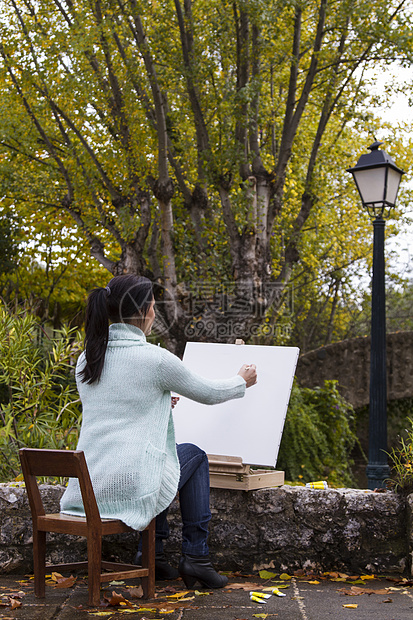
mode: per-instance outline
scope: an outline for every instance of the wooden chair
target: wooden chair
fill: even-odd
[[[142,533],[142,568],[132,565],[101,561],[102,535],[134,531],[120,520],[114,519],[101,519],[83,451],[35,449],[22,448],[19,453],[32,516],[33,529],[34,582],[36,597],[45,598],[45,573],[52,571],[71,571],[87,566],[88,578],[89,606],[97,606],[100,601],[100,586],[102,582],[140,577],[145,598],[153,598],[155,591],[155,518]],[[76,517],[64,514],[46,514],[44,508],[35,476],[73,477],[79,480],[86,517]],[[46,532],[55,532],[87,537],[88,561],[50,566],[45,564],[46,542]],[[102,568],[113,572],[102,573]]]

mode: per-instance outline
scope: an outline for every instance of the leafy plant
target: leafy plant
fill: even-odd
[[[392,478],[388,481],[388,486],[396,491],[404,493],[411,493],[413,490],[413,420],[408,417],[408,422],[411,427],[405,429],[407,435],[406,438],[400,436],[399,445],[391,449],[389,456],[391,460],[392,470]]]
[[[0,414],[2,425],[0,429],[0,449],[2,456],[0,464],[0,480],[6,481],[15,478],[20,472],[18,450],[22,447],[51,448],[59,449],[76,447],[81,414],[80,403],[77,393],[72,370],[74,361],[80,347],[79,335],[73,330],[63,329],[54,337],[49,337],[41,327],[35,316],[24,310],[11,312],[4,305],[0,305],[0,387],[4,388],[1,392]]]
[[[312,480],[325,479],[334,485],[352,486],[353,480],[350,467],[352,463],[349,455],[357,439],[353,427],[353,408],[338,392],[336,381],[325,381],[324,387],[318,387],[314,389],[302,388],[294,383],[286,419],[277,466],[284,471],[287,480],[307,482]]]

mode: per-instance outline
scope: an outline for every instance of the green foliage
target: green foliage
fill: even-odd
[[[23,310],[13,313],[4,306],[0,306],[0,384],[3,388],[1,393],[0,414],[2,426],[0,430],[0,450],[2,457],[0,464],[0,480],[6,481],[16,477],[20,470],[18,451],[22,447],[49,448],[59,449],[68,448],[72,449],[76,447],[80,420],[80,404],[71,370],[80,346],[78,337],[74,330],[62,330],[56,337],[50,338],[42,331],[38,322],[34,316]]]
[[[324,388],[319,387],[314,389],[300,388],[295,384],[292,391],[277,463],[277,467],[285,471],[286,480],[307,482],[313,480],[324,479],[336,486],[351,486],[353,482],[350,468],[351,462],[349,455],[356,439],[353,427],[353,407],[342,398],[337,389],[337,381],[325,381]]]
[[[398,446],[391,449],[389,455],[392,467],[392,478],[388,481],[388,485],[395,490],[407,494],[413,492],[413,420],[408,417],[408,428],[405,429],[407,435],[406,438],[401,437]]]

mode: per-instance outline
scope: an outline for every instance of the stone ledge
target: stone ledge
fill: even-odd
[[[368,572],[383,573],[403,573],[411,570],[412,547],[413,543],[412,524],[413,496],[406,498],[391,492],[377,493],[362,490],[344,489],[312,490],[302,487],[285,486],[274,489],[263,489],[249,492],[218,489],[211,489],[211,507],[212,517],[209,540],[211,555],[218,569],[248,571],[269,567],[279,570],[313,569],[325,571],[335,569],[356,574]],[[31,519],[25,488],[11,484],[0,484],[0,573],[20,573],[32,570]],[[86,539],[50,534],[48,546],[48,561],[55,563],[86,559]],[[106,559],[132,560],[136,551],[138,534],[125,534],[105,538],[103,552]],[[179,503],[175,499],[170,510],[170,524],[171,534],[165,550],[176,560],[180,557],[181,525]],[[60,498],[64,490],[62,486],[41,485],[41,492],[47,511],[58,512]]]

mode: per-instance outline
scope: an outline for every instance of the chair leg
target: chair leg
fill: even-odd
[[[37,530],[35,524],[33,524],[33,550],[34,572],[34,584],[35,596],[39,598],[45,598],[45,564],[46,542],[46,532]]]
[[[91,532],[90,531],[87,539],[88,561],[88,583],[89,605],[92,606],[98,606],[100,602],[101,568],[102,539],[101,535]]]
[[[144,598],[154,598],[155,592],[155,518],[142,533],[142,568],[148,568],[149,572],[148,577],[144,577],[141,579]]]

